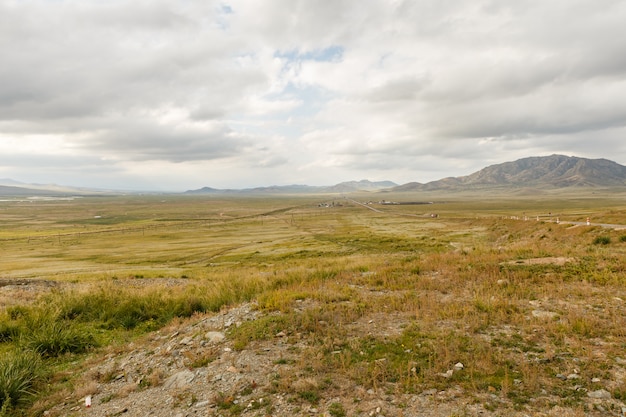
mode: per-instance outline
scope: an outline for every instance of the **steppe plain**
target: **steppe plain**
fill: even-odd
[[[91,197],[60,199],[7,199],[0,204],[0,415],[11,416],[425,416],[624,416],[626,412],[626,194],[618,190],[589,190],[569,192],[532,192],[488,194],[368,194],[289,196],[164,195]],[[427,204],[379,204],[383,201]]]

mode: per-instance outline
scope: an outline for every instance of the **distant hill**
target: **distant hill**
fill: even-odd
[[[393,191],[433,191],[437,190],[478,189],[510,186],[524,188],[549,189],[575,187],[599,187],[626,186],[626,167],[615,162],[605,159],[590,159],[557,155],[542,157],[531,157],[489,166],[468,176],[446,178],[424,184],[416,183],[410,183],[393,188]]]
[[[31,196],[38,196],[49,195],[53,193],[40,190],[26,188],[22,187],[12,186],[0,185],[0,196],[20,197]]]
[[[98,195],[116,193],[112,191],[84,188],[65,186],[53,184],[36,184],[24,183],[10,179],[0,179],[0,196],[13,197],[38,196],[36,197],[49,196],[54,197],[75,195]]]
[[[229,189],[217,189],[209,187],[204,187],[200,189],[186,191],[185,194],[201,194],[224,193],[245,193],[268,194],[278,194],[282,193],[287,194],[325,193],[334,193],[364,191],[377,191],[392,188],[398,186],[398,184],[388,181],[373,182],[368,180],[362,180],[358,181],[349,181],[330,186],[318,186],[298,185],[274,186],[251,188],[237,190]]]

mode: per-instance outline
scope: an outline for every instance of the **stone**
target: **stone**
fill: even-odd
[[[464,365],[460,362],[459,362],[454,365],[454,369],[458,371],[464,369]]]
[[[218,343],[224,340],[226,338],[225,337],[224,333],[216,331],[210,331],[206,333],[205,337],[209,342],[214,343]]]
[[[188,336],[184,338],[179,342],[182,345],[189,345],[193,344],[193,339],[190,337]]]
[[[542,310],[533,310],[531,313],[533,317],[537,318],[546,319],[553,319],[558,316],[558,314],[554,312]]]
[[[452,377],[454,371],[453,370],[449,370],[444,373],[441,373],[440,375],[445,378],[449,378]]]
[[[196,375],[191,371],[185,370],[172,375],[165,381],[163,385],[165,389],[179,389],[183,388],[187,386],[192,382]]]
[[[598,399],[611,399],[612,397],[611,393],[603,389],[599,389],[601,390],[592,391],[587,394],[589,398]]]

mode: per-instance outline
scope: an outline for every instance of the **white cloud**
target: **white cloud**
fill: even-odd
[[[401,181],[424,181],[448,175],[462,175],[490,164],[532,155],[558,153],[626,161],[626,150],[621,143],[626,119],[626,39],[621,35],[626,12],[625,2],[613,0],[499,2],[494,0],[446,2],[389,0],[318,2],[299,0],[225,1],[117,0],[105,2],[68,0],[23,2],[0,0],[0,46],[5,64],[0,67],[0,146],[4,157],[4,174],[23,180],[42,177],[31,168],[44,165],[62,181],[70,181],[78,166],[94,174],[79,177],[83,186],[90,182],[144,186],[161,182],[175,188],[190,188],[190,184],[229,187],[297,182],[315,184],[373,177]]]

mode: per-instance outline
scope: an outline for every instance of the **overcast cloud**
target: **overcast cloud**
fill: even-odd
[[[555,153],[592,158],[607,158],[626,165],[626,2],[615,0],[530,0],[526,1],[478,0],[344,0],[324,1],[302,0],[107,0],[0,0],[0,177],[30,182],[126,189],[183,190],[202,187],[231,188],[293,184],[326,185],[358,179],[426,182],[448,176],[467,175],[490,164]]]

